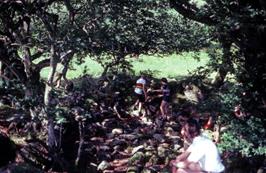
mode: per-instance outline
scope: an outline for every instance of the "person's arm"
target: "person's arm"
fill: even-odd
[[[151,91],[159,94],[162,94],[162,90],[160,89],[156,89],[154,90]]]
[[[177,168],[187,169],[195,171],[201,171],[201,169],[198,163],[196,162],[190,161],[187,159],[190,154],[190,152],[189,151],[185,151],[185,152],[178,156],[175,162],[174,163]]]
[[[179,162],[187,159],[190,153],[191,152],[186,151],[176,157],[176,161]]]
[[[180,168],[186,168],[188,164],[187,161],[188,155],[189,157],[190,152],[186,151],[176,157],[176,159],[171,161],[172,166]]]
[[[162,97],[163,95],[163,90],[161,89],[155,89],[157,90],[152,90],[152,91],[157,93],[157,97]]]

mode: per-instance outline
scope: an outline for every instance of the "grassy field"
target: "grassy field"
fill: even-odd
[[[149,70],[154,71],[154,76],[159,77],[157,78],[165,77],[174,78],[177,76],[184,76],[188,75],[189,72],[195,70],[198,66],[203,66],[207,63],[209,59],[208,55],[204,52],[201,52],[197,54],[193,53],[185,53],[178,55],[174,54],[169,56],[163,57],[148,56],[144,56],[140,57],[138,61],[136,61],[132,62],[135,71],[138,72],[145,70]],[[198,60],[192,57],[196,56],[200,59]]]
[[[135,71],[137,75],[140,71],[144,71],[149,70],[154,72],[154,76],[159,78],[164,77],[173,78],[177,76],[184,76],[188,75],[189,71],[192,71],[198,67],[203,66],[207,63],[209,59],[208,55],[204,52],[195,53],[189,52],[191,53],[185,53],[178,55],[174,54],[169,56],[147,56],[145,55],[141,56],[137,59],[132,59],[131,62],[133,66],[134,71]],[[73,69],[69,70],[67,74],[67,78],[74,78],[79,76],[83,74],[84,71],[87,67],[87,73],[96,77],[102,73],[103,69],[98,63],[88,58],[84,64],[78,66],[74,65]],[[48,67],[42,71],[42,77],[47,78],[49,71]],[[192,57],[197,56],[199,61]]]

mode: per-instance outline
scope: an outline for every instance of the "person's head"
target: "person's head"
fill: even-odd
[[[200,126],[197,120],[196,120],[192,118],[190,118],[189,120],[188,118],[186,125],[185,124],[186,128],[186,129],[190,136],[193,138],[199,135],[200,135]]]
[[[141,73],[140,78],[145,78],[145,76],[146,75],[142,74]]]
[[[178,121],[181,126],[184,126],[187,122],[187,121],[189,118],[189,113],[185,111],[182,111],[178,116]]]
[[[65,89],[68,93],[69,92],[73,91],[74,87],[74,85],[72,81],[70,81],[70,83],[69,81],[65,87]]]
[[[150,81],[150,86],[153,87],[157,84],[156,83],[153,79]]]
[[[167,84],[168,82],[166,78],[161,78],[161,83],[163,84]]]
[[[186,86],[185,84],[185,90],[193,90],[193,88],[191,84],[187,84]]]

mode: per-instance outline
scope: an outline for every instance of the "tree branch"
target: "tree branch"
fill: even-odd
[[[60,55],[60,60],[62,63],[65,62],[69,61],[73,56],[75,52],[72,50],[68,50],[68,51],[61,56]]]
[[[188,19],[194,20],[201,23],[209,25],[215,25],[217,22],[209,16],[212,16],[210,15],[199,15],[199,13],[201,10],[194,5],[188,2],[188,0],[169,0],[170,4],[170,6],[176,10],[179,13],[185,17],[190,18]]]
[[[66,4],[67,9],[69,12],[69,19],[71,24],[73,24],[75,15],[75,11],[71,4],[70,0],[64,0],[65,6]]]
[[[50,59],[45,59],[39,62],[39,63],[35,65],[35,70],[37,71],[41,71],[41,69],[49,66],[50,64]]]
[[[61,71],[57,73],[58,75],[57,74],[57,79],[54,81],[57,83],[57,87],[59,87],[61,83],[61,78],[63,78],[66,82],[68,81],[66,76],[68,69],[70,60],[71,60],[74,55],[75,52],[72,50],[68,50],[67,52],[60,57],[61,65],[62,63],[63,67]]]
[[[42,56],[44,52],[44,50],[42,49],[38,49],[38,51],[34,54],[31,56],[32,61]]]
[[[2,60],[1,60],[4,65],[5,63],[6,67],[7,68],[8,68],[13,75],[18,79],[21,80],[21,79],[20,75],[16,72],[16,70],[11,67],[6,61]]]

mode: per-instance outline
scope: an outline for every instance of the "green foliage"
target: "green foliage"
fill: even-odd
[[[238,84],[231,82],[226,82],[221,88],[209,91],[205,99],[197,105],[198,111],[207,112],[216,112],[215,122],[222,128],[220,133],[221,137],[220,143],[218,145],[221,151],[225,153],[239,154],[243,157],[250,157],[258,155],[265,155],[266,135],[266,131],[265,126],[266,122],[263,113],[259,111],[250,112],[248,108],[243,104],[242,100],[248,97],[245,93],[246,89],[243,84]],[[239,108],[239,112],[236,111],[236,108]]]
[[[238,120],[231,120],[231,122],[228,126],[228,128],[223,134],[221,138],[221,142],[220,147],[222,151],[228,151],[240,153],[244,156],[264,155],[266,154],[266,150],[265,143],[266,145],[265,136],[265,130],[264,126],[265,122],[261,122],[261,120],[253,117],[249,118],[246,123]]]
[[[207,48],[207,52],[210,57],[210,60],[207,65],[209,70],[209,72],[214,72],[218,70],[221,65],[223,65],[222,62],[223,58],[223,54],[221,46],[219,43],[213,43]]]
[[[31,2],[14,4],[3,1],[0,5],[2,9],[10,8],[10,11],[3,10],[1,17],[1,24],[3,33],[8,37],[13,35],[17,35],[22,39],[9,38],[15,42],[8,44],[10,50],[13,49],[17,54],[20,62],[26,55],[23,47],[27,47],[28,51],[30,64],[35,67],[28,67],[35,70],[38,75],[40,70],[49,65],[49,61],[52,53],[50,49],[52,45],[56,46],[55,52],[56,58],[56,63],[61,62],[66,67],[68,59],[61,56],[70,50],[74,52],[78,55],[76,59],[70,66],[79,66],[83,63],[85,58],[90,58],[97,61],[103,69],[103,75],[109,72],[119,72],[119,70],[131,70],[131,66],[128,60],[131,57],[137,57],[141,54],[171,54],[175,52],[198,50],[208,45],[208,28],[198,23],[187,20],[178,14],[169,7],[168,1],[125,0],[121,1],[119,0],[111,1],[107,0],[93,1],[78,1],[74,0],[69,4],[58,1],[54,1],[50,3]],[[17,29],[24,20],[29,24],[27,39],[21,30]],[[94,67],[87,66],[84,73]],[[5,33],[9,28],[15,28],[9,33]],[[42,52],[40,56],[33,57],[33,55]],[[17,27],[18,18],[22,19]],[[17,5],[19,9],[14,8]],[[11,22],[4,22],[7,20]]]
[[[67,116],[65,116],[69,113],[68,111],[70,110],[66,110],[62,108],[57,108],[54,110],[55,118],[55,122],[58,124],[62,124],[67,122]]]
[[[161,1],[156,4],[152,1],[138,1],[141,2],[133,7],[136,11],[136,20],[130,19],[132,22],[126,24],[128,29],[133,31],[131,35],[131,39],[128,40],[128,43],[138,46],[138,43],[142,48],[138,48],[143,54],[152,53],[170,53],[178,51],[178,52],[186,50],[194,50],[198,48],[206,45],[206,38],[207,34],[204,27],[198,24],[199,23],[194,23],[181,17],[181,16],[171,10],[170,9],[166,1]]]
[[[266,67],[265,54],[266,56],[265,47],[266,29],[264,20],[266,16],[265,10],[266,6],[265,2],[260,0],[248,1],[242,1],[234,0],[230,1],[224,0],[205,0],[200,6],[193,3],[195,1],[181,1],[169,0],[173,8],[174,8],[184,16],[196,21],[212,26],[213,31],[212,38],[215,42],[219,42],[221,44],[223,55],[220,60],[221,62],[212,64],[215,69],[219,64],[219,71],[223,79],[227,72],[233,72],[238,82],[245,84],[247,86],[246,91],[250,92],[250,99],[248,99],[254,103],[250,103],[250,111],[256,109],[256,105],[261,105],[265,96],[265,77]]]
[[[198,50],[207,45],[208,33],[208,28],[195,22],[190,21],[185,19],[172,10],[171,9],[167,1],[147,1],[143,0],[135,1],[131,0],[115,1],[108,1],[103,0],[87,2],[81,7],[84,13],[77,17],[77,21],[82,25],[85,32],[80,42],[86,42],[83,50],[88,52],[92,58],[98,62],[104,69],[104,74],[107,68],[117,70],[117,65],[124,64],[121,68],[130,68],[130,66],[125,58],[128,54],[128,57],[136,57],[142,54],[171,54],[175,52],[179,52],[193,50]]]
[[[265,146],[266,142],[265,137],[266,132],[265,127],[265,120],[260,118],[253,113],[252,115],[245,111],[245,107],[240,106],[241,111],[246,114],[241,117],[237,117],[234,113],[235,106],[239,105],[243,96],[243,92],[244,88],[240,85],[228,85],[225,90],[222,90],[219,95],[220,105],[220,110],[222,114],[219,118],[219,123],[226,128],[222,133],[220,148],[224,151],[239,152],[244,156],[264,155],[266,150],[265,151]]]

